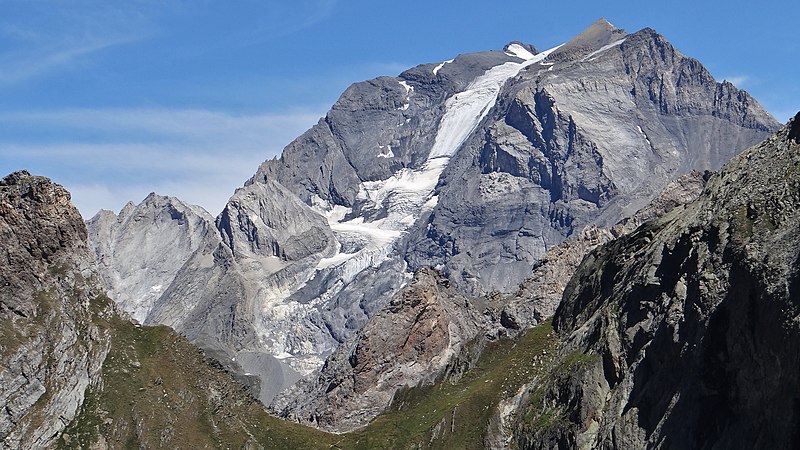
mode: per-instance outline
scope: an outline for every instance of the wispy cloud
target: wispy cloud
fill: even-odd
[[[260,163],[279,154],[285,145],[315,123],[324,112],[317,111],[236,115],[221,111],[204,110],[136,109],[74,109],[70,110],[9,113],[0,115],[0,128],[19,130],[13,137],[0,135],[0,168],[4,172],[25,168],[56,179],[72,191],[74,201],[86,218],[102,208],[117,210],[129,200],[139,201],[150,192],[172,195],[202,206],[214,214],[218,213],[234,190],[253,174]],[[53,138],[35,130],[50,130],[54,127],[62,128]]]
[[[63,46],[59,48],[38,51],[33,54],[23,55],[5,55],[0,61],[0,84],[12,84],[45,74],[56,69],[64,67],[82,57],[105,49],[113,46],[135,41],[139,37],[129,36],[120,38],[100,39],[78,43],[72,46]]]
[[[0,23],[0,37],[4,38],[0,48],[0,85],[14,84],[64,68],[93,54],[118,45],[134,42],[146,38],[152,31],[143,9],[149,6],[142,2],[110,3],[86,0],[70,2],[48,1],[43,0],[30,2],[12,1],[5,2]]]
[[[103,108],[99,109],[70,109],[0,113],[0,123],[38,127],[49,130],[54,127],[67,128],[80,132],[85,131],[100,132],[110,140],[115,136],[128,136],[133,132],[138,140],[155,137],[182,143],[208,144],[231,143],[254,145],[263,145],[265,140],[274,141],[276,137],[281,141],[294,136],[289,134],[297,131],[298,125],[304,127],[320,118],[322,110],[256,114],[232,114],[227,112],[201,109],[127,108]]]
[[[11,85],[68,68],[79,62],[91,61],[92,56],[111,48],[152,38],[172,47],[173,55],[185,57],[198,53],[261,43],[300,32],[328,19],[336,10],[337,0],[306,0],[298,2],[248,1],[234,9],[228,1],[212,0],[199,2],[184,0],[161,2],[153,0],[133,0],[122,2],[99,0],[74,0],[70,1],[48,0],[3,0],[0,18],[0,85]],[[215,27],[199,29],[196,24],[205,23],[215,20]]]
[[[301,29],[315,25],[327,19],[333,12],[337,3],[337,0],[318,0],[313,6],[313,10],[309,16],[300,25]]]
[[[261,10],[255,15],[253,10],[250,17],[241,17],[240,20],[246,25],[237,29],[227,30],[225,36],[218,36],[218,40],[214,45],[218,47],[235,46],[242,47],[260,43],[295,34],[314,26],[326,20],[334,14],[338,0],[306,0],[298,2],[275,3],[267,2],[261,3]],[[224,7],[228,7],[227,3],[223,3]],[[253,14],[259,19],[254,20]]]
[[[737,87],[741,89],[746,85],[750,78],[749,76],[745,75],[731,75],[733,76],[724,77],[723,79],[731,83]]]

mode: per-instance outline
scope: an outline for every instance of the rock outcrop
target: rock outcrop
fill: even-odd
[[[702,192],[710,172],[701,173],[693,171],[668,184],[650,203],[629,217],[625,218],[610,228],[601,228],[593,225],[585,228],[580,234],[550,249],[535,265],[531,276],[520,284],[519,288],[511,294],[506,294],[500,315],[500,325],[507,330],[524,330],[540,323],[554,314],[561,301],[566,285],[585,256],[596,247],[635,230],[641,224],[660,217],[675,208],[695,200]]]
[[[800,341],[800,328],[797,324],[800,277],[800,243],[797,232],[800,222],[800,144],[797,137],[800,114],[775,136],[737,156],[710,180],[701,198],[589,254],[566,289],[553,323],[565,341],[560,353],[574,365],[544,389],[540,388],[518,422],[520,448],[794,448],[800,444],[797,433],[800,366],[795,349]]]
[[[346,432],[363,426],[386,409],[399,389],[415,387],[422,384],[432,384],[477,335],[482,331],[483,311],[456,291],[433,269],[424,269],[417,272],[413,280],[378,312],[371,319],[354,338],[341,345],[328,359],[318,375],[307,379],[278,398],[272,408],[277,414],[290,420],[336,432]]]
[[[778,124],[750,96],[727,83],[718,84],[699,62],[683,55],[657,33],[648,28],[629,35],[602,20],[540,61],[527,67],[508,82],[478,134],[474,133],[452,160],[438,184],[438,203],[427,220],[420,221],[407,256],[411,269],[428,265],[441,265],[446,276],[463,291],[474,294],[512,289],[524,279],[544,252],[592,223],[606,228],[646,205],[668,182],[692,170],[715,170],[739,151],[758,142],[777,130]]]
[[[77,414],[87,388],[99,381],[99,372],[109,347],[109,334],[92,324],[92,316],[113,314],[113,306],[100,288],[93,269],[93,260],[86,243],[87,233],[81,216],[71,204],[69,193],[60,186],[43,177],[32,176],[27,172],[20,170],[0,180],[0,442],[3,449],[37,449],[51,446],[64,428]]]

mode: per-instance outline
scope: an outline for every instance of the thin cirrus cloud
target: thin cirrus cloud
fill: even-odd
[[[151,39],[151,46],[159,42],[183,53],[187,53],[201,49],[241,46],[263,42],[302,31],[327,19],[335,10],[337,0],[316,0],[293,3],[255,0],[244,1],[241,8],[232,8],[228,2],[218,1],[195,2],[183,0],[160,2],[149,0],[137,0],[126,2],[111,2],[96,0],[77,0],[66,2],[51,0],[22,1],[6,0],[2,4],[3,15],[0,19],[0,85],[10,85],[66,69],[79,62],[92,60],[92,55],[116,46]],[[197,24],[215,22],[216,27],[197,30]]]
[[[740,89],[744,87],[749,80],[749,76],[745,75],[734,75],[732,76],[724,77],[724,79],[731,83]]]
[[[182,142],[194,140],[205,142],[214,142],[234,140],[239,144],[250,140],[260,143],[268,136],[278,134],[283,140],[292,132],[296,131],[297,125],[304,126],[320,118],[322,107],[304,111],[256,114],[232,114],[228,112],[203,109],[128,108],[70,109],[0,113],[0,123],[12,124],[18,127],[53,128],[67,128],[79,133],[83,132],[100,133],[108,139],[133,133],[140,138],[155,137]]]
[[[5,173],[23,168],[52,177],[72,192],[74,202],[85,217],[90,217],[99,209],[119,209],[129,200],[139,201],[150,192],[175,196],[203,207],[213,213],[218,213],[234,190],[253,174],[260,163],[279,154],[283,147],[315,123],[322,114],[317,111],[308,111],[247,115],[237,115],[221,111],[192,109],[187,110],[151,109],[80,109],[0,114],[0,124],[18,130],[13,142],[0,140],[0,167]],[[59,127],[54,137],[37,135],[36,130]]]
[[[54,72],[70,68],[73,64],[86,59],[91,55],[113,47],[146,39],[153,31],[144,4],[133,3],[116,5],[91,1],[62,2],[42,0],[29,2],[5,1],[0,27],[0,85],[11,85]]]
[[[314,0],[288,3],[260,2],[254,3],[259,6],[252,8],[252,12],[260,10],[267,20],[254,21],[248,17],[240,17],[239,20],[249,24],[243,29],[230,30],[220,41],[223,46],[246,46],[261,43],[300,32],[308,28],[318,24],[329,18],[334,13],[338,0]]]
[[[84,42],[80,42],[70,46],[58,46],[54,48],[41,49],[31,54],[7,54],[0,58],[0,84],[8,85],[31,79],[68,66],[81,58],[102,50],[118,45],[136,41],[140,37],[132,36],[111,38],[93,39]]]

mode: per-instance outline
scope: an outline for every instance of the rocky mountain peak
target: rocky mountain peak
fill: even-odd
[[[24,246],[32,259],[53,261],[63,249],[85,246],[87,236],[85,227],[79,213],[71,205],[71,196],[63,187],[44,177],[31,175],[28,171],[17,171],[3,178],[0,182],[0,194],[2,201],[0,208],[8,228],[4,230],[4,239],[16,241],[27,239]],[[25,232],[34,229],[40,230],[35,232]]]
[[[503,51],[511,54],[518,55],[519,49],[521,49],[531,54],[531,55],[535,55],[539,53],[538,49],[534,45],[521,42],[516,40],[510,42],[503,47]],[[524,52],[521,56],[527,56]]]
[[[628,35],[601,19],[562,47],[541,51],[513,43],[504,50],[469,53],[436,63],[421,64],[395,77],[380,77],[349,86],[324,118],[285,148],[279,158],[265,161],[213,224],[201,213],[175,218],[167,206],[126,207],[131,217],[141,214],[146,220],[122,220],[107,228],[90,226],[97,255],[113,294],[142,320],[166,324],[239,365],[230,369],[260,378],[262,402],[299,376],[313,373],[411,281],[416,272],[434,266],[454,290],[472,298],[494,292],[513,293],[550,248],[578,235],[588,226],[608,227],[649,203],[671,181],[693,170],[715,169],[744,148],[763,139],[779,125],[754,100],[733,87],[721,87],[699,63],[678,53],[662,39],[643,32]]]
[[[274,257],[284,261],[295,261],[312,255],[331,256],[334,252],[334,239],[326,220],[280,184],[272,180],[267,180],[262,183],[254,183],[237,190],[217,220],[217,226],[237,259],[252,256]]]
[[[611,45],[625,38],[626,32],[622,29],[617,28],[605,19],[602,18],[592,24],[578,35],[567,42],[560,47],[552,54],[548,56],[547,60],[553,62],[564,62],[574,60],[601,49],[606,46]]]
[[[96,301],[100,292],[93,281],[92,259],[86,244],[87,232],[80,214],[70,201],[70,195],[64,188],[46,178],[19,171],[0,180],[0,406],[0,440],[3,448],[47,448],[74,416],[83,400],[85,389],[98,374],[108,345],[107,337],[90,323],[91,308],[98,312],[113,310],[111,303]]]
[[[31,173],[24,169],[22,170],[16,171],[6,176],[0,180],[0,186],[8,186],[18,184],[21,180],[26,179],[31,177]]]
[[[195,252],[205,247],[208,241],[218,240],[213,217],[200,207],[188,204],[176,198],[151,193],[138,205],[129,202],[117,215],[109,211],[101,211],[86,223],[91,239],[92,248],[106,288],[121,308],[138,321],[145,322],[150,311],[169,286],[183,263]],[[138,261],[133,265],[124,265],[121,261]]]

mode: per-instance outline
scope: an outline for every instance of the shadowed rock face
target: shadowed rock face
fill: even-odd
[[[98,280],[93,280],[92,259],[86,244],[86,228],[78,211],[71,205],[69,194],[60,186],[43,177],[32,176],[26,171],[12,173],[0,181],[0,440],[3,449],[42,448],[51,445],[65,426],[77,413],[87,387],[98,380],[101,366],[109,347],[109,335],[91,323],[92,314],[110,314],[114,309],[96,286]]]
[[[764,138],[779,125],[746,93],[729,84],[718,84],[698,62],[682,55],[650,28],[629,35],[602,20],[560,48],[543,51],[513,42],[503,50],[460,55],[452,61],[420,65],[394,77],[381,77],[350,86],[321,121],[285,148],[280,158],[264,162],[216,220],[216,230],[199,237],[209,220],[199,213],[196,230],[154,210],[151,217],[170,218],[162,222],[141,221],[129,232],[136,235],[195,233],[196,238],[177,238],[180,263],[160,266],[139,297],[128,303],[147,306],[140,313],[148,323],[166,323],[222,356],[232,370],[260,377],[264,403],[299,375],[311,375],[343,343],[350,339],[423,268],[436,267],[458,292],[469,296],[514,292],[549,249],[580,233],[588,224],[606,227],[646,205],[670,181],[692,170],[716,169],[740,150]],[[130,259],[104,268],[105,278],[133,273]],[[125,237],[92,232],[92,240],[118,240],[120,245],[94,244],[96,248],[124,248]],[[156,299],[151,290],[158,285],[163,289]],[[144,254],[135,261],[153,261]]]
[[[800,387],[800,359],[795,351],[800,342],[800,328],[797,323],[800,246],[797,230],[800,225],[800,146],[794,138],[798,117],[775,136],[737,156],[710,180],[701,198],[588,255],[568,285],[553,324],[566,340],[561,353],[582,352],[589,363],[569,376],[556,381],[544,397],[539,412],[557,410],[562,418],[524,435],[522,448],[580,447],[585,448],[796,448],[800,443],[796,428],[800,417],[797,392]]]

